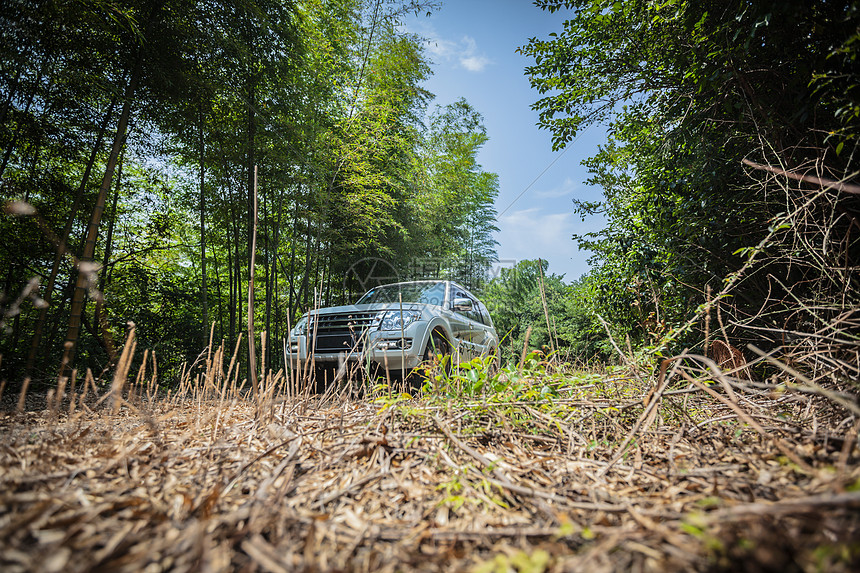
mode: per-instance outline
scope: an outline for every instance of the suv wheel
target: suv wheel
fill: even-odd
[[[438,357],[442,357],[450,355],[450,346],[445,337],[437,331],[433,331],[425,349],[424,356],[424,361],[428,362],[432,361]]]
[[[429,381],[433,381],[433,373],[438,372],[437,368],[443,368],[446,375],[451,373],[451,347],[445,336],[438,331],[433,331],[428,341],[423,354],[423,364],[422,373],[420,377],[420,382]],[[428,375],[423,374],[427,371]]]

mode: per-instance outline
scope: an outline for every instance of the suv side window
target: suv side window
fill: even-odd
[[[481,315],[480,308],[480,303],[472,296],[460,288],[452,287],[452,301],[459,298],[463,298],[471,300],[473,308],[473,311],[464,312],[460,313],[472,320],[480,323],[484,323],[484,320]]]
[[[468,298],[468,296],[463,290],[452,285],[451,290],[451,295],[450,300],[451,308],[453,309],[454,300],[461,298]]]
[[[478,307],[481,313],[481,321],[485,326],[493,327],[492,320],[489,313],[487,308],[483,303],[479,301],[478,303]]]
[[[467,296],[472,302],[473,310],[465,314],[472,320],[479,323],[484,323],[484,320],[481,314],[480,304],[473,296]]]

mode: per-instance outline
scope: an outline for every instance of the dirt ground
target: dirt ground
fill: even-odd
[[[0,568],[4,571],[469,571],[480,572],[605,571],[860,571],[860,469],[856,418],[823,398],[738,386],[732,391],[680,381],[655,390],[646,380],[591,378],[558,387],[551,396],[496,395],[470,399],[416,398],[382,392],[362,400],[335,393],[322,397],[289,397],[264,391],[258,415],[251,401],[234,389],[188,386],[168,396],[140,386],[119,392],[87,384],[85,395],[29,397],[18,407],[17,396],[6,396],[0,426]]]

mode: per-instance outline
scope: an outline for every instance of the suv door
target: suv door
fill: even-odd
[[[493,332],[492,322],[487,309],[485,305],[478,300],[475,307],[476,311],[480,312],[479,320],[473,326],[473,330],[471,339],[476,348],[482,355],[486,355],[489,351],[495,348],[496,341]]]
[[[471,299],[467,292],[456,285],[451,284],[449,294],[450,324],[452,333],[455,338],[453,345],[458,349],[461,361],[469,361],[474,355],[471,341],[472,331],[471,321],[464,313],[454,309],[454,301],[457,299]]]
[[[480,301],[468,292],[463,289],[455,287],[456,298],[466,298],[472,302],[472,310],[459,313],[458,314],[466,319],[468,326],[468,332],[464,332],[463,345],[468,352],[467,360],[487,353],[493,343],[493,338],[490,329],[487,325],[490,321],[486,309]]]

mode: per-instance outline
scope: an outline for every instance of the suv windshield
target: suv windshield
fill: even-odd
[[[366,293],[356,304],[396,303],[401,301],[405,303],[421,303],[442,306],[445,299],[445,282],[419,282],[417,283],[404,283],[381,286],[373,289]]]

